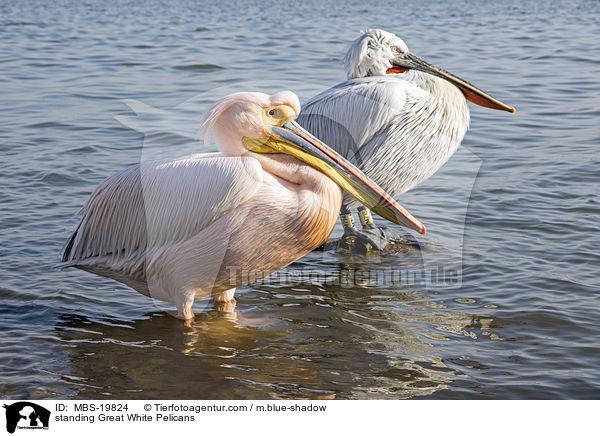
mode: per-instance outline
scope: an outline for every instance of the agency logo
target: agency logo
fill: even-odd
[[[50,416],[51,412],[43,407],[31,402],[21,401],[23,402],[17,402],[10,405],[4,405],[6,416],[6,428],[9,433],[14,433],[16,429],[26,429],[30,430],[35,429],[48,429]]]

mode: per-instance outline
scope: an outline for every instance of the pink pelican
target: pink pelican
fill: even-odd
[[[287,91],[270,96],[260,93],[235,93],[218,102],[205,117],[202,128],[216,137],[220,152],[194,155],[173,160],[150,161],[126,168],[103,181],[91,195],[85,206],[81,222],[65,246],[60,267],[74,267],[117,280],[148,296],[176,304],[178,318],[189,319],[193,318],[192,305],[195,300],[211,296],[218,302],[233,301],[235,288],[247,284],[248,275],[235,273],[242,269],[269,274],[286,266],[322,244],[332,231],[340,211],[343,189],[367,207],[389,220],[425,234],[425,227],[354,166],[294,122],[300,111],[297,95]]]

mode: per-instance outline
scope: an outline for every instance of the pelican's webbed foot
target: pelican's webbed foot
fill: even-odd
[[[345,253],[363,254],[366,255],[378,252],[382,252],[391,249],[396,245],[400,243],[404,238],[392,230],[386,227],[379,227],[373,225],[364,227],[360,230],[354,227],[344,229],[344,233],[339,242],[338,251]]]
[[[361,230],[354,226],[354,220],[346,215],[342,217],[342,221],[344,228],[344,234],[338,242],[337,248],[340,253],[367,255],[400,250],[408,246],[420,248],[418,243],[410,234],[399,234],[390,228],[383,226],[375,226],[369,210],[365,208],[359,208],[359,216],[362,226]]]

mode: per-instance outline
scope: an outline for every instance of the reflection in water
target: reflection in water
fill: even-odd
[[[65,376],[81,398],[105,398],[109,395],[119,398],[242,399],[295,398],[407,398],[430,394],[444,388],[462,374],[447,366],[436,354],[432,342],[446,339],[447,332],[470,335],[472,329],[487,329],[491,320],[475,319],[469,315],[445,311],[443,306],[427,298],[424,291],[353,286],[349,287],[303,283],[284,287],[264,284],[241,294],[236,311],[230,313],[214,310],[198,314],[193,322],[187,325],[163,312],[154,312],[133,321],[124,321],[111,318],[93,320],[79,315],[63,314],[56,328],[59,338],[70,347],[70,368]]]

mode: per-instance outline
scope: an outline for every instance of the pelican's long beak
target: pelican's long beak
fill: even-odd
[[[282,153],[292,155],[328,176],[341,187],[367,207],[384,218],[392,222],[409,228],[425,235],[426,227],[415,218],[382,189],[357,168],[336,152],[304,129],[294,121],[287,121],[281,127],[275,126],[267,126],[263,135],[259,139],[243,138],[244,145],[251,151],[259,152]]]
[[[393,67],[388,69],[386,73],[400,73],[409,69],[413,69],[437,76],[457,86],[463,93],[466,99],[478,105],[494,109],[507,111],[514,114],[516,112],[514,107],[505,104],[495,99],[483,91],[471,84],[444,70],[426,61],[411,53],[405,53],[395,58],[392,63]]]

